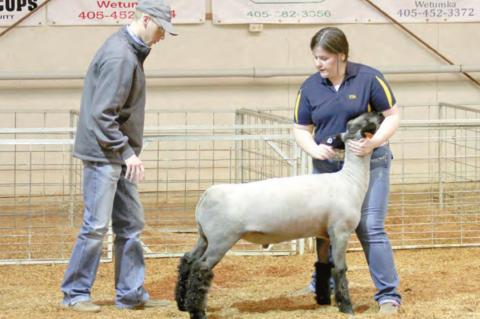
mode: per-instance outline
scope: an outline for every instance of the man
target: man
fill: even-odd
[[[148,55],[152,46],[164,38],[165,32],[176,35],[171,22],[171,8],[162,0],[139,0],[134,21],[111,36],[98,51],[92,61],[86,75],[73,155],[84,162],[83,181],[84,212],[83,225],[78,236],[61,288],[64,295],[62,305],[66,308],[83,312],[99,312],[101,307],[91,302],[91,289],[95,279],[102,251],[103,239],[108,229],[111,217],[114,234],[116,307],[129,309],[165,305],[165,302],[149,300],[149,296],[144,287],[145,266],[142,247],[139,237],[144,225],[143,209],[140,202],[136,184],[144,179],[144,165],[138,157],[142,147],[145,101],[145,78],[143,68],[143,62]]]

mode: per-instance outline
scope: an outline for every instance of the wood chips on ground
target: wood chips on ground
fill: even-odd
[[[253,257],[226,256],[215,269],[215,276],[209,296],[208,307],[209,319],[252,318],[272,319],[293,318],[347,318],[348,316],[339,314],[336,307],[316,305],[312,295],[299,293],[309,281],[315,257],[312,253],[302,256],[274,257],[259,256]],[[92,293],[93,301],[103,306],[99,314],[82,314],[60,308],[59,303],[62,297],[59,287],[66,265],[0,266],[0,318],[116,318],[188,318],[188,314],[178,311],[174,302],[173,292],[175,284],[178,258],[147,259],[147,271],[146,286],[153,298],[172,300],[169,307],[158,309],[134,310],[117,310],[113,304],[114,293],[113,282],[113,263],[101,264]],[[434,318],[457,319],[480,318],[480,248],[401,250],[394,253],[401,282],[400,291],[403,297],[401,312],[391,318]],[[357,318],[381,318],[377,313],[378,308],[372,297],[375,292],[363,254],[359,252],[348,253],[350,292]]]

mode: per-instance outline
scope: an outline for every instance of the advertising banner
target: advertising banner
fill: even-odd
[[[0,27],[7,27],[13,24],[19,20],[30,12],[36,9],[45,1],[43,0],[0,0]],[[45,24],[46,18],[46,12],[45,7],[41,8],[31,16],[19,25],[22,26],[33,26]]]
[[[389,21],[364,0],[212,0],[212,8],[213,22],[217,24],[266,23],[308,23],[312,24],[319,23],[384,23]],[[403,22],[423,23],[428,22],[480,22],[480,0],[396,0],[392,1],[378,0],[371,1],[398,21]]]
[[[134,18],[135,8],[138,1],[124,0],[117,1],[105,0],[77,0],[73,1],[53,1],[48,6],[47,20],[49,24],[56,25],[113,25],[118,24],[120,25],[127,24]],[[205,0],[172,0],[170,3],[172,11],[172,23],[177,24],[202,23],[205,21]]]

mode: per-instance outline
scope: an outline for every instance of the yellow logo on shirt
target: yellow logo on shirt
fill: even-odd
[[[350,94],[348,97],[349,100],[353,100],[357,99],[357,96],[354,94]]]

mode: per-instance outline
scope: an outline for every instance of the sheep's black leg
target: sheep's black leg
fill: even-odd
[[[330,296],[331,292],[330,281],[331,273],[331,269],[332,265],[329,260],[329,256],[330,240],[326,238],[317,238],[316,245],[318,260],[315,265],[315,286],[316,302],[321,305],[331,304]]]
[[[218,228],[219,231],[215,233],[211,231],[208,235],[208,246],[201,258],[193,262],[188,279],[187,292],[185,300],[185,306],[190,315],[190,319],[207,319],[206,313],[207,295],[213,276],[213,269],[215,266],[223,257],[227,252],[240,238],[237,234],[227,232],[224,228]],[[231,237],[226,237],[225,234],[231,234]]]
[[[316,249],[317,253],[318,261],[322,263],[330,263],[329,256],[330,244],[330,240],[326,238],[316,238]]]
[[[353,308],[349,294],[348,285],[346,274],[347,269],[346,262],[346,250],[350,233],[347,228],[338,227],[329,231],[330,240],[332,243],[332,253],[334,264],[333,276],[335,284],[335,297],[336,303],[340,311],[344,313],[353,314]]]
[[[185,303],[185,299],[187,294],[187,286],[192,264],[195,260],[197,260],[202,256],[205,251],[207,247],[207,242],[204,236],[200,230],[200,236],[198,240],[197,245],[192,252],[185,254],[180,260],[178,268],[178,278],[175,290],[175,294],[177,306],[180,311],[186,311]]]
[[[187,287],[188,279],[190,272],[191,265],[194,260],[191,256],[190,253],[186,253],[180,260],[178,268],[178,278],[175,290],[175,294],[177,306],[180,311],[186,311],[185,303],[185,299],[187,292]]]
[[[316,300],[317,304],[322,305],[331,305],[330,293],[331,294],[330,282],[331,272],[331,263],[320,263],[318,260],[315,264],[316,274],[316,292],[315,290],[316,296]]]
[[[197,260],[192,265],[189,277],[188,284],[188,293],[186,297],[185,304],[186,308],[190,314],[190,319],[206,319],[206,308],[207,294],[211,284],[213,277],[213,273],[211,269],[206,262],[204,262]]]
[[[344,313],[353,314],[353,309],[348,289],[348,281],[346,277],[346,268],[338,270],[336,269],[333,270],[333,276],[335,283],[335,299],[338,307],[340,311]]]

